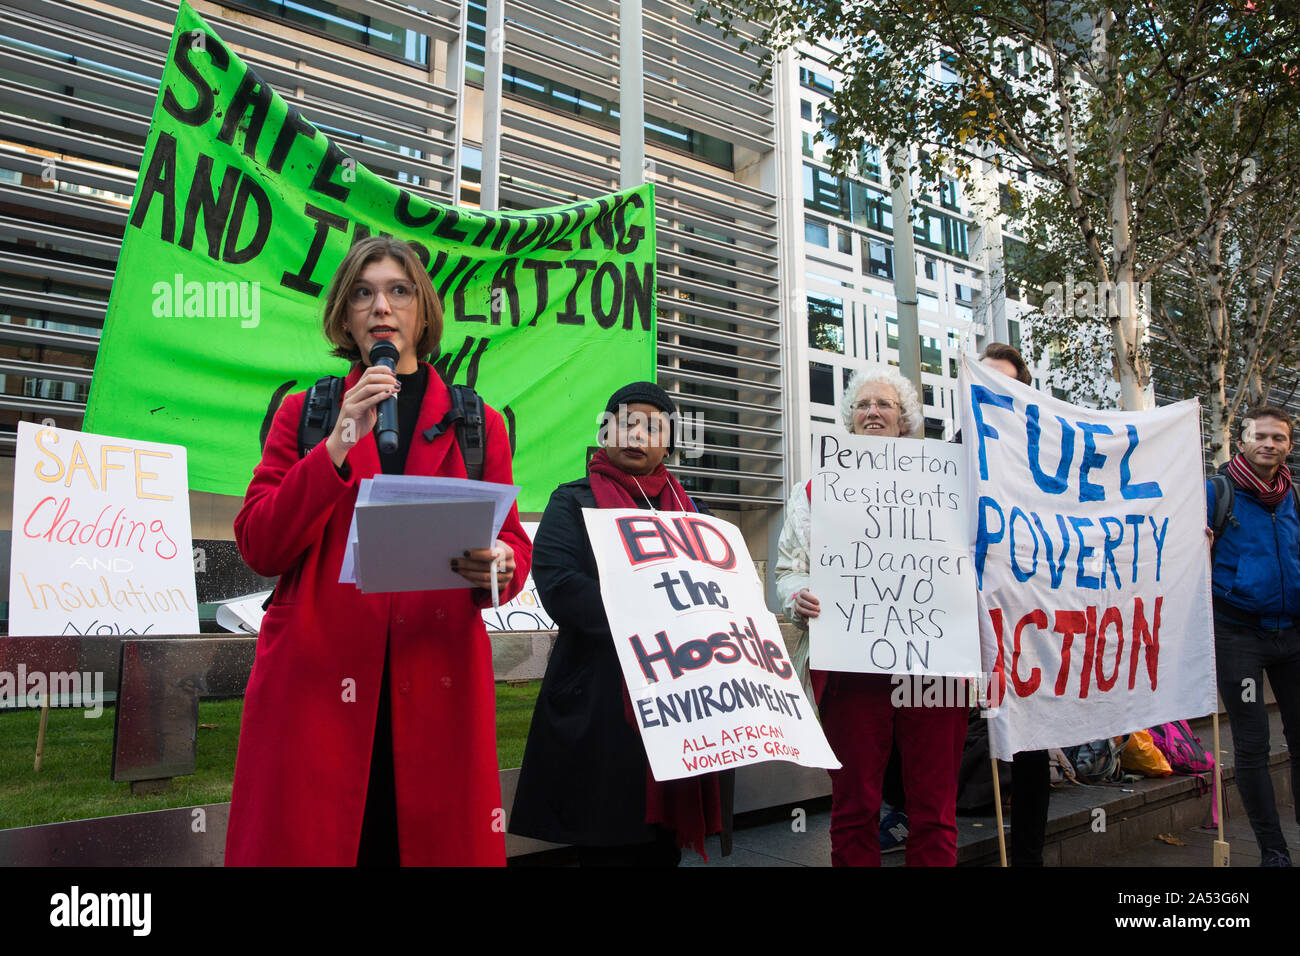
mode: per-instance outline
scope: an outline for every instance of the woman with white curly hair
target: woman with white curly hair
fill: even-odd
[[[792,641],[791,656],[817,703],[826,736],[843,767],[832,772],[832,814],[830,830],[833,866],[880,866],[881,854],[878,828],[884,775],[895,739],[901,754],[903,783],[910,826],[906,850],[908,866],[955,866],[956,858],[955,808],[958,772],[967,723],[966,707],[894,707],[890,675],[808,670],[807,621],[820,615],[820,601],[808,590],[811,482],[800,483],[788,502],[776,569],[778,589],[786,613],[803,632],[803,640]],[[920,431],[924,419],[915,387],[892,367],[872,364],[851,376],[841,402],[844,424],[853,434],[909,438]]]

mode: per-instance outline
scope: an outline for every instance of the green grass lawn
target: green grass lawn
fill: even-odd
[[[39,722],[39,710],[0,711],[0,829],[229,801],[243,700],[200,701],[196,769],[193,775],[175,778],[167,790],[144,796],[132,796],[129,783],[113,783],[110,778],[114,713],[110,706],[99,719],[86,719],[81,710],[55,709],[50,710],[41,772],[34,772],[33,761]],[[519,767],[540,680],[517,686],[497,684],[498,765],[503,768]]]

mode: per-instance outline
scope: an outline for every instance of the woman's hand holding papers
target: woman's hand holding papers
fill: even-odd
[[[512,580],[515,568],[514,551],[510,545],[498,538],[491,549],[473,549],[465,551],[463,557],[451,560],[451,569],[464,578],[474,587],[491,589],[491,564],[496,561],[496,570],[497,584],[500,589],[506,588]]]

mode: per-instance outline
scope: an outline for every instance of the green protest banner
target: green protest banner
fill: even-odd
[[[346,364],[330,356],[319,323],[330,278],[354,240],[381,233],[412,241],[445,305],[445,329],[436,363],[449,380],[468,383],[505,416],[515,449],[514,470],[522,511],[540,511],[555,485],[580,475],[608,395],[630,380],[653,380],[655,372],[655,220],[651,185],[580,203],[524,213],[498,213],[438,205],[383,180],[354,161],[239,60],[187,4],[181,3],[115,276],[84,425],[87,431],[183,445],[188,449],[191,489],[242,496],[260,454],[260,433],[284,395],[308,387],[324,374],[345,374]]]

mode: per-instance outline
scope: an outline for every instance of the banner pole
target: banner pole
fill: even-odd
[[[1008,867],[1003,818],[999,777],[998,760],[994,757],[990,757],[991,761],[995,800],[995,813],[1000,861],[1000,866],[1004,868]]]
[[[1213,772],[1214,793],[1213,797],[1215,814],[1218,826],[1217,831],[1218,838],[1213,845],[1213,867],[1230,867],[1230,848],[1224,837],[1223,807],[1222,798],[1222,778],[1221,774],[1222,756],[1220,749],[1220,735],[1219,716],[1217,706],[1212,716],[1215,758]]]
[[[34,764],[34,772],[40,772],[41,768],[44,743],[50,706],[50,697],[47,691],[43,696],[43,700],[37,740]]]

